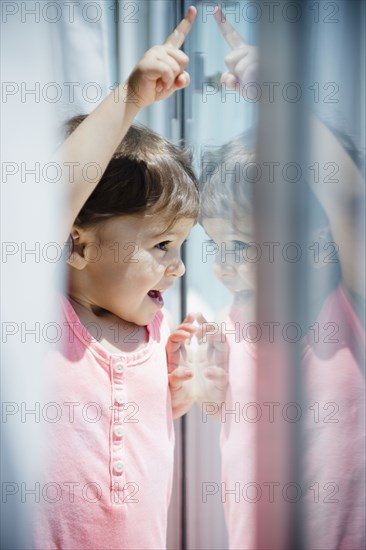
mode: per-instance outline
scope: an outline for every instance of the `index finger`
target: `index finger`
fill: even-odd
[[[184,18],[178,25],[175,29],[167,38],[164,42],[164,44],[168,44],[176,48],[180,48],[184,42],[191,29],[197,14],[197,10],[194,6],[190,6]]]
[[[226,19],[223,13],[219,7],[217,7],[213,13],[216,21],[217,22],[225,40],[232,49],[235,49],[246,44],[244,39],[242,37]]]

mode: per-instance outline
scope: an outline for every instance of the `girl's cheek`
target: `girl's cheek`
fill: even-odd
[[[128,266],[130,264],[135,264],[141,261],[141,252],[138,245],[133,242],[121,243],[117,241],[115,242],[111,242],[104,246],[100,248],[100,259],[102,259],[110,264],[116,264]]]
[[[139,261],[143,269],[146,274],[153,274],[156,276],[157,273],[163,274],[166,268],[165,264],[160,261],[152,256],[145,253],[139,256]],[[134,264],[137,265],[139,264]]]
[[[128,242],[130,243],[125,243],[122,250],[121,251],[121,256],[123,256],[122,261],[125,263],[135,263],[135,264],[141,261],[141,251],[136,243],[132,242]]]

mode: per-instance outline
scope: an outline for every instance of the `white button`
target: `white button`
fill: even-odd
[[[126,401],[126,395],[124,393],[120,392],[117,392],[115,396],[115,401],[119,404],[124,404]]]
[[[116,437],[122,437],[124,435],[125,431],[124,427],[120,425],[116,425],[113,430]]]
[[[124,465],[122,461],[119,461],[115,463],[114,466],[115,471],[116,471],[120,473],[124,470]]]
[[[114,365],[114,368],[115,372],[120,373],[124,372],[125,370],[125,365],[123,363],[119,362]]]

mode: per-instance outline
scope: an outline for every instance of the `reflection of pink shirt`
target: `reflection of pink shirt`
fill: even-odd
[[[309,412],[305,428],[304,486],[312,488],[305,493],[306,547],[319,550],[353,550],[365,547],[365,382],[363,373],[365,354],[365,333],[344,291],[340,285],[326,301],[317,320],[319,324],[320,338],[316,338],[313,331],[308,334],[304,358],[305,377]]]
[[[242,328],[243,322],[239,312],[233,308],[226,327],[227,339],[230,348],[229,363],[229,382],[226,395],[226,413],[222,420],[222,426],[220,439],[222,464],[222,481],[224,489],[236,492],[221,495],[223,502],[229,537],[229,548],[233,550],[250,549],[255,550],[255,505],[249,502],[252,496],[249,492],[247,500],[243,498],[242,491],[250,490],[256,479],[255,466],[256,430],[256,423],[247,421],[243,418],[251,419],[255,412],[248,407],[243,413],[243,408],[249,403],[257,403],[256,390],[256,366],[255,345],[245,340],[239,341],[235,333],[230,334],[229,330],[234,328],[237,322]],[[236,414],[229,414],[230,410],[234,410]]]
[[[158,312],[148,329],[149,339],[145,347],[137,353],[113,355],[100,345],[82,325],[69,302],[63,298],[64,320],[62,345],[52,352],[49,363],[54,384],[48,400],[58,403],[63,415],[58,421],[48,424],[47,455],[43,485],[46,489],[40,507],[40,516],[37,520],[35,548],[44,550],[49,549],[75,550],[80,549],[162,549],[166,547],[167,512],[171,490],[173,461],[174,435],[165,346],[170,331],[162,313]]]
[[[361,370],[364,364],[365,333],[343,289],[340,285],[326,300],[317,319],[318,326],[310,331],[304,340],[303,364],[307,406],[298,425],[304,437],[304,457],[301,486],[304,505],[304,516],[303,529],[306,548],[313,550],[354,550],[365,547],[364,531],[365,449],[364,413],[365,406],[365,382]],[[256,370],[255,345],[243,340],[236,342],[234,335],[228,335],[230,350],[229,373],[230,377],[225,410],[235,409],[235,404],[240,403],[240,421],[232,414],[228,414],[221,433],[222,465],[222,480],[231,491],[236,487],[240,491],[236,503],[234,494],[227,494],[224,505],[231,550],[256,549],[255,534],[255,504],[256,494],[255,452],[256,422],[250,421],[256,418],[256,408],[247,404],[259,402],[256,396]],[[230,317],[231,323],[240,322],[238,311],[233,308]],[[262,498],[268,498],[268,490],[263,488]],[[260,405],[263,414],[268,414],[268,409]],[[319,335],[315,332],[319,327]]]

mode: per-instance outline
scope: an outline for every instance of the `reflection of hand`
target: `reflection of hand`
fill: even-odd
[[[166,348],[168,365],[168,378],[172,401],[173,414],[174,419],[186,413],[194,401],[194,394],[192,381],[193,375],[194,360],[191,349],[188,344],[198,329],[194,324],[196,316],[191,312],[184,320],[178,328],[173,331],[168,340]]]
[[[207,402],[214,402],[220,407],[225,400],[226,392],[229,378],[228,373],[228,363],[229,349],[225,338],[223,342],[221,333],[212,333],[212,327],[216,328],[216,325],[210,325],[202,315],[199,320],[200,324],[200,328],[197,335],[199,346],[196,356],[195,395],[196,401],[200,403]]]
[[[162,45],[154,46],[146,52],[134,69],[128,80],[128,100],[137,103],[139,107],[143,107],[168,97],[173,94],[176,90],[182,89],[188,86],[190,82],[189,74],[185,70],[189,60],[186,54],[179,49],[183,43],[191,29],[197,13],[195,8],[192,5],[188,10],[186,16],[169,36]]]
[[[243,86],[249,83],[256,82],[258,77],[258,48],[247,44],[242,37],[232,26],[226,19],[220,8],[217,7],[214,13],[215,19],[226,41],[232,50],[225,58],[225,63],[229,70],[222,74],[221,81],[226,87],[234,89],[238,83]]]

